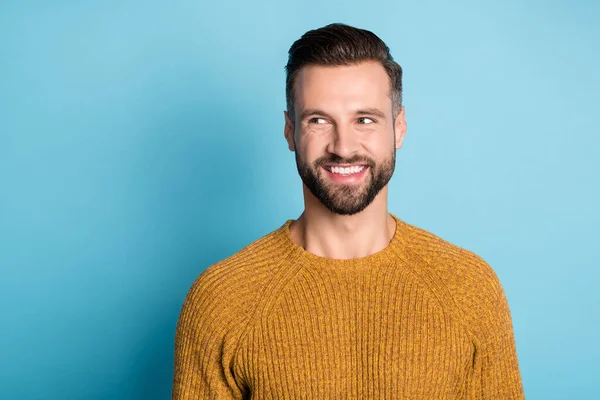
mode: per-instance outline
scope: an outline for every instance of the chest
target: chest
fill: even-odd
[[[432,292],[408,279],[359,281],[354,280],[344,285],[327,286],[321,281],[314,279],[299,281],[278,296],[275,302],[265,309],[246,339],[245,347],[251,348],[244,362],[254,398],[326,399],[353,398],[411,399],[459,399],[473,361],[473,346],[464,328]]]

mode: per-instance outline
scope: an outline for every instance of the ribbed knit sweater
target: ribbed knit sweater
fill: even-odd
[[[484,399],[504,400],[524,398],[509,307],[497,275],[481,257],[392,215],[396,222],[395,234],[386,248],[365,257],[350,259],[328,259],[308,252],[292,240],[289,228],[293,220],[287,220],[282,226],[245,247],[233,255],[205,269],[193,284],[183,304],[176,330],[173,399]]]

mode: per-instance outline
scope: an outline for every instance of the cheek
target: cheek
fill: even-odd
[[[390,148],[395,148],[395,134],[393,129],[390,129],[385,135],[383,140],[382,141],[382,147],[383,145],[385,151],[389,152]]]
[[[395,142],[393,132],[373,132],[371,136],[366,136],[362,143],[364,149],[374,157],[380,159],[389,157],[390,150],[395,146]]]
[[[326,135],[308,134],[301,137],[302,138],[298,138],[296,144],[301,153],[306,160],[313,160],[321,156],[323,152],[327,145]]]

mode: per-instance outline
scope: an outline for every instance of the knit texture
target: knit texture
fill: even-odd
[[[208,267],[193,284],[183,304],[176,331],[172,399],[486,399],[503,400],[524,398],[509,307],[497,275],[481,257],[406,222],[392,214],[396,222],[395,234],[386,248],[369,256],[345,260],[324,258],[310,253],[292,241],[289,228],[293,220],[287,220],[281,227],[257,240],[230,257]]]

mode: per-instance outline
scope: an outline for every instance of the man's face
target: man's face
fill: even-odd
[[[295,151],[297,167],[303,182],[313,195],[334,214],[351,215],[364,210],[388,183],[394,173],[396,149],[401,147],[406,128],[403,108],[394,121],[390,93],[390,80],[381,63],[368,61],[357,65],[336,67],[306,66],[299,71],[295,85],[295,122],[291,121],[287,112],[285,134],[290,150]]]

